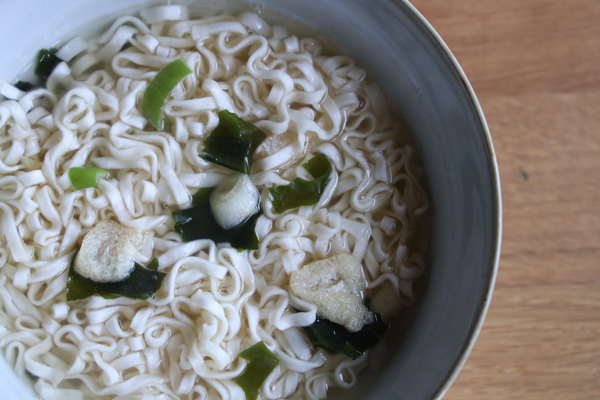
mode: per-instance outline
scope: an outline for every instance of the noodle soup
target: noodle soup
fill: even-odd
[[[325,398],[328,388],[351,388],[380,345],[363,349],[352,340],[366,340],[365,328],[387,324],[415,300],[414,281],[424,272],[424,241],[414,237],[424,226],[429,202],[421,183],[422,171],[413,147],[385,102],[383,91],[352,58],[324,50],[319,40],[290,34],[282,25],[270,25],[253,13],[195,19],[185,6],[171,5],[144,10],[138,15],[119,17],[106,32],[88,41],[76,36],[46,58],[56,61],[32,88],[0,82],[1,93],[9,99],[0,103],[0,205],[2,220],[0,247],[0,341],[6,361],[18,375],[32,375],[41,398],[211,398],[236,399],[253,396],[240,378],[254,363],[240,355],[260,342],[278,361],[256,384],[263,398]],[[127,279],[98,281],[84,275],[83,254],[92,254],[92,270],[104,244],[85,253],[93,237],[112,237],[116,247],[133,235],[141,239],[132,249]],[[245,155],[245,170],[234,170],[228,162],[243,139],[235,137],[218,149],[211,146],[228,117],[244,129],[258,129],[265,137]],[[159,285],[148,296],[114,286],[131,278],[138,268]],[[250,239],[228,236],[232,229],[218,218],[217,206],[230,200],[223,214],[242,215],[230,225],[236,228],[251,221]],[[170,80],[174,82],[158,111],[156,124],[143,105],[154,101],[146,93]],[[347,329],[348,341],[333,344],[314,338],[333,325]],[[76,189],[74,170],[94,173],[92,186]],[[177,62],[187,69],[178,80],[165,72]],[[117,234],[117,227],[98,233],[98,227],[116,224],[135,233]],[[204,216],[192,222],[203,232],[185,230],[192,214]],[[308,190],[315,199],[293,200]],[[313,168],[320,159],[329,169]],[[209,228],[200,227],[215,216]],[[231,196],[216,197],[219,191]]]

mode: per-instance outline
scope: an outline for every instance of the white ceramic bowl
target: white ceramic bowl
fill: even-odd
[[[501,206],[499,178],[489,131],[474,93],[460,67],[440,37],[411,4],[401,0],[252,0],[254,4],[275,10],[312,25],[332,38],[376,75],[404,115],[420,149],[426,171],[433,212],[433,231],[428,260],[428,271],[419,303],[408,312],[397,332],[397,348],[388,366],[384,370],[363,372],[354,390],[340,393],[336,397],[347,399],[389,399],[426,400],[440,398],[450,385],[466,359],[480,329],[490,300],[498,263],[501,232]],[[75,32],[84,34],[109,21],[110,17],[136,10],[143,4],[158,4],[139,0],[0,0],[0,77],[10,81],[32,64],[38,49],[52,46]],[[35,398],[25,384],[19,382],[0,359],[0,397],[7,400],[27,400]],[[199,1],[187,3],[199,7],[241,9],[244,5],[216,0]]]

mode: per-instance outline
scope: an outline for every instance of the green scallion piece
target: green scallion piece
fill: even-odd
[[[162,115],[162,109],[168,96],[179,82],[186,76],[192,72],[186,64],[180,60],[175,60],[160,71],[150,83],[146,89],[142,101],[142,111],[145,118],[158,130],[164,129],[164,121]]]
[[[289,209],[304,206],[312,205],[318,202],[329,180],[332,169],[331,165],[326,156],[320,154],[302,165],[315,179],[310,181],[300,178],[295,178],[290,184],[277,186],[268,189],[275,212],[282,213]]]
[[[244,174],[249,174],[252,165],[254,152],[257,148],[266,138],[266,134],[254,125],[244,121],[235,114],[225,110],[219,111],[219,125],[213,130],[208,138],[204,141],[205,147],[199,156],[208,161]]]
[[[72,185],[75,190],[79,190],[91,187],[96,187],[101,179],[105,179],[110,175],[109,172],[103,169],[92,167],[74,167],[69,169],[69,177],[71,181]]]
[[[168,132],[169,130],[173,125],[173,121],[170,119],[166,117],[163,117],[163,127],[162,131],[164,132]]]
[[[244,391],[246,400],[256,400],[258,396],[260,388],[266,379],[279,363],[279,359],[267,348],[265,344],[261,341],[249,348],[238,355],[249,362],[245,370],[235,381]]]

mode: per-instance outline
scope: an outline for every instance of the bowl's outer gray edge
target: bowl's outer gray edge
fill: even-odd
[[[447,45],[431,24],[427,20],[418,10],[418,9],[407,0],[397,0],[408,8],[413,13],[439,44],[446,54],[449,60],[459,75],[469,94],[474,105],[482,127],[488,147],[496,192],[496,222],[497,226],[495,250],[495,254],[487,290],[486,297],[476,322],[472,328],[472,333],[469,342],[465,344],[462,354],[453,367],[449,376],[438,390],[433,399],[438,400],[443,397],[459,374],[475,344],[483,325],[487,312],[489,308],[497,275],[500,256],[502,229],[502,206],[501,189],[499,171],[491,136],[488,125],[477,97],[461,66]]]

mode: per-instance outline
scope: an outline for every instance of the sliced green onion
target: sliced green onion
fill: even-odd
[[[120,297],[126,297],[145,300],[154,296],[155,292],[159,289],[166,274],[158,271],[158,260],[155,258],[145,267],[135,262],[135,268],[129,277],[121,282],[111,283],[96,283],[82,277],[74,271],[74,263],[78,252],[76,252],[70,267],[67,280],[67,301],[83,300],[95,294],[97,294],[107,299],[112,299]]]
[[[260,193],[247,174],[236,174],[236,177],[223,178],[211,195],[210,200],[211,211],[216,220],[222,228],[228,230],[238,226],[253,215],[260,211]]]
[[[188,209],[173,212],[176,221],[175,230],[180,233],[184,242],[202,239],[208,239],[212,240],[216,243],[229,243],[234,247],[240,249],[258,249],[258,238],[255,231],[256,222],[261,213],[254,214],[247,220],[239,226],[229,229],[223,229],[214,218],[209,204],[201,204]]]
[[[250,172],[253,160],[253,156],[256,149],[266,137],[265,133],[252,124],[246,122],[233,113],[226,110],[219,111],[219,124],[211,133],[204,143],[206,146],[200,155],[204,159],[208,161],[239,172],[247,174]]]
[[[295,178],[290,184],[277,186],[273,188],[268,189],[273,206],[276,213],[282,213],[289,209],[316,204],[324,191],[329,179],[332,169],[331,165],[326,156],[320,154],[302,165],[315,179],[310,181],[300,178]]]
[[[332,353],[341,353],[353,359],[357,359],[369,348],[376,344],[385,332],[388,327],[383,322],[380,314],[375,314],[375,321],[369,325],[365,325],[359,332],[351,332],[341,325],[337,324],[326,319],[317,317],[316,321],[311,325],[303,328],[314,347],[318,348],[322,348]]]
[[[235,381],[244,391],[246,400],[256,400],[258,396],[260,388],[266,379],[279,363],[279,359],[267,348],[265,344],[261,341],[249,348],[239,354],[239,357],[249,361],[245,370]]]
[[[162,116],[162,109],[168,96],[179,82],[186,76],[192,72],[188,66],[180,60],[175,60],[160,71],[148,86],[145,91],[142,102],[142,111],[145,118],[158,130],[164,129],[164,122]]]
[[[105,179],[109,176],[109,172],[105,170],[99,168],[91,167],[74,167],[69,169],[69,177],[71,181],[72,185],[75,190],[79,190],[91,187],[96,187],[101,179]]]
[[[54,69],[61,61],[56,55],[57,50],[55,47],[50,49],[42,49],[38,51],[37,65],[35,70],[35,74],[44,82],[46,81]]]

